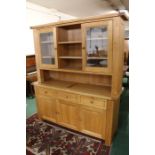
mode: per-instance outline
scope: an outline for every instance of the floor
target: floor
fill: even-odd
[[[125,89],[122,94],[121,98],[120,107],[119,116],[119,120],[118,129],[113,141],[112,146],[111,152],[110,155],[129,155],[129,90],[127,89]]]
[[[121,96],[120,110],[119,115],[119,119],[118,130],[114,138],[111,149],[110,154],[111,155],[129,155],[129,90],[125,88]],[[26,98],[27,107],[26,110],[26,117],[28,117],[35,113],[36,113],[36,107],[35,102],[36,104],[35,98],[28,97],[30,98]]]
[[[36,103],[35,98],[29,97],[27,97],[26,100],[26,118],[29,117],[35,113],[36,113],[37,109],[36,108]]]

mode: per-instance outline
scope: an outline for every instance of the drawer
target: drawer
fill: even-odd
[[[58,94],[58,98],[61,99],[68,101],[75,102],[76,103],[80,103],[80,95],[75,94],[71,93],[65,92],[60,91]]]
[[[81,104],[86,105],[93,107],[102,108],[102,109],[106,109],[107,105],[107,100],[100,98],[95,97],[81,96]]]
[[[37,90],[37,95],[42,96],[47,96],[56,98],[57,96],[57,91],[49,88],[39,87],[37,87],[36,92]]]

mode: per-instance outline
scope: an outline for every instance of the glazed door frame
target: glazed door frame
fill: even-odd
[[[107,73],[111,73],[112,71],[112,20],[106,20],[104,21],[88,23],[85,23],[81,25],[82,29],[82,50],[83,62],[82,67],[84,71],[102,72]],[[102,26],[106,26],[107,28],[107,33],[108,31],[107,36],[108,42],[107,51],[107,55],[108,53],[107,58],[108,62],[107,63],[107,67],[93,67],[87,66],[87,50],[86,52],[87,44],[87,29],[90,28],[100,27]]]
[[[45,28],[39,29],[38,34],[38,47],[39,45],[38,50],[39,64],[40,67],[47,68],[58,68],[58,64],[57,51],[57,42],[56,31],[56,27],[49,27]],[[45,33],[49,33],[50,31],[53,35],[53,51],[55,55],[55,63],[53,64],[48,64],[42,63],[41,44],[40,34]]]

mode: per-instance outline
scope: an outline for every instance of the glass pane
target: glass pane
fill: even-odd
[[[53,37],[53,33],[51,32],[47,32],[49,33],[41,33],[40,36],[41,52],[42,59],[42,63],[47,64],[55,64],[55,54],[54,50]]]
[[[88,28],[86,30],[86,43],[87,59],[87,66],[94,67],[107,67],[108,62],[107,58],[108,58],[107,52],[108,46],[108,38],[107,27],[105,26],[98,26],[100,27],[96,27]]]

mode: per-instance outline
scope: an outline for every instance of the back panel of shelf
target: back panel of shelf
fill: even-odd
[[[79,70],[82,70],[82,59],[59,59],[59,68],[62,69]]]
[[[68,44],[66,45],[59,45],[59,49],[58,47],[59,51],[58,49],[59,55],[60,56],[82,56],[82,49],[81,44]]]
[[[44,79],[45,80],[41,83],[44,85],[53,87],[66,89],[72,91],[78,92],[81,93],[85,93],[91,95],[97,95],[110,97],[111,93],[111,80],[112,80],[111,76],[99,75],[87,74],[83,74],[71,73],[61,72],[46,70],[42,70],[42,75]]]
[[[67,82],[71,81],[71,82],[87,84],[94,85],[109,87],[111,87],[112,80],[112,76],[110,75],[106,75],[84,74],[80,73],[82,74],[70,72],[63,72],[47,70],[40,70],[42,71],[42,75],[45,83],[46,82],[53,80],[53,79],[63,81],[69,81]]]
[[[75,41],[80,42],[82,40],[81,35],[81,24],[75,24],[77,25],[66,26],[58,27],[58,43],[65,42],[71,42]]]

